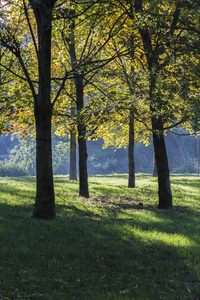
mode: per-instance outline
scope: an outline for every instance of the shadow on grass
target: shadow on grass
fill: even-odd
[[[57,219],[50,221],[36,220],[31,218],[33,207],[30,202],[34,203],[33,192],[24,189],[19,180],[15,186],[0,186],[2,198],[5,203],[0,205],[0,299],[47,299],[51,300],[62,299],[131,299],[199,299],[200,276],[199,271],[199,236],[198,236],[200,213],[189,208],[178,206],[170,211],[162,211],[157,209],[153,201],[149,203],[138,196],[142,191],[145,198],[149,195],[156,194],[151,188],[147,189],[142,188],[134,190],[134,195],[127,197],[121,194],[127,191],[122,187],[91,187],[103,196],[85,200],[85,207],[88,201],[94,201],[94,205],[103,212],[94,213],[81,206],[80,202],[76,205],[67,203],[62,205],[56,204]],[[77,183],[71,182],[70,187],[70,194],[77,193]],[[6,197],[10,197],[14,200],[11,205],[6,205]],[[65,184],[66,180],[56,180],[56,185]],[[24,201],[17,205],[18,197]],[[66,193],[67,200],[67,190],[63,189]],[[119,196],[115,195],[119,192]]]
[[[174,185],[180,185],[186,187],[186,186],[193,187],[197,188],[198,183],[199,185],[200,179],[200,178],[182,178],[176,179],[174,176],[172,183]]]
[[[182,206],[178,205],[174,206],[172,210],[164,210],[158,209],[157,205],[153,205],[143,201],[141,198],[136,197],[132,197],[118,196],[119,197],[102,196],[94,197],[92,198],[92,202],[94,206],[109,214],[114,215],[118,218],[119,214],[124,215],[128,214],[132,215],[136,212],[145,212],[145,214],[151,213],[150,217],[143,218],[142,221],[135,219],[134,225],[137,224],[137,226],[144,230],[148,231],[150,229],[169,234],[180,234],[193,240],[200,243],[200,239],[198,233],[198,227],[200,230],[200,210],[195,210],[188,206]]]
[[[150,235],[154,231],[172,234],[177,232],[176,223],[181,221],[180,216],[174,217],[174,212],[151,211],[161,222],[152,221],[151,217],[144,219],[137,218],[136,213],[134,220],[129,221],[113,218],[113,214],[87,215],[84,210],[78,210],[71,206],[57,205],[57,219],[50,221],[36,220],[31,218],[32,206],[12,206],[0,204],[0,227],[1,250],[0,260],[1,264],[0,273],[1,290],[0,296],[9,299],[48,299],[52,300],[63,299],[199,299],[199,288],[200,280],[197,267],[199,256],[197,249],[194,245],[181,246],[169,243]],[[187,225],[194,226],[192,214],[183,213],[183,229],[180,233],[187,234],[186,229]],[[144,231],[149,232],[149,236],[144,236]],[[167,228],[170,223],[171,231]],[[124,211],[124,207],[119,209]]]

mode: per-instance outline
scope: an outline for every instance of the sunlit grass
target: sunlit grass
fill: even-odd
[[[78,196],[78,182],[74,181],[70,182],[66,176],[55,176],[56,209],[57,217],[54,221],[45,221],[32,219],[32,215],[35,193],[35,178],[9,178],[0,180],[0,299],[70,299],[166,299],[200,299],[200,204],[199,199],[200,191],[199,178],[189,177],[171,177],[174,210],[158,210],[157,179],[140,173],[136,178],[136,189],[127,189],[127,175],[99,176],[89,178],[90,193],[91,197],[87,199]]]

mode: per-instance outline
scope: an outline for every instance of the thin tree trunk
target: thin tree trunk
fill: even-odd
[[[129,129],[129,139],[128,156],[128,167],[129,171],[128,184],[128,188],[134,188],[135,186],[135,169],[134,152],[134,117],[131,111],[130,110]]]
[[[153,140],[155,154],[156,166],[157,164],[158,182],[159,208],[164,209],[168,209],[172,208],[172,196],[170,184],[168,160],[167,155],[165,143],[163,131],[162,121],[160,120],[156,120],[156,118],[152,118]]]
[[[87,163],[87,156],[86,133],[86,128],[81,119],[79,115],[78,126],[78,134],[79,154],[79,195],[88,198],[89,196],[88,182]],[[83,107],[83,81],[82,77],[78,75],[75,79],[76,90],[77,100],[77,111],[79,114]]]
[[[69,176],[69,180],[77,180],[77,174],[76,157],[76,134],[74,126],[72,126],[72,129],[70,131],[70,167]],[[72,107],[71,110],[71,116],[74,116],[75,114],[75,107]]]
[[[70,165],[69,180],[77,180],[77,173],[76,168],[77,170],[76,163],[76,134],[72,129],[70,132]]]

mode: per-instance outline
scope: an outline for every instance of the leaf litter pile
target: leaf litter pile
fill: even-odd
[[[107,195],[109,196],[93,196],[90,198],[90,202],[92,206],[97,208],[101,211],[100,212],[106,211],[115,212],[113,211],[130,210],[158,210],[158,206],[146,203],[144,203],[144,200],[138,197],[133,198],[125,196],[111,196]],[[170,211],[173,211],[177,213],[181,213],[188,209],[190,207],[186,206],[182,206],[178,205],[172,207],[174,208]]]
[[[142,199],[138,198],[132,198],[124,196],[114,196],[116,197],[110,196],[92,196],[91,198],[91,202],[92,206],[96,207],[100,209],[109,211],[124,210],[130,210],[137,209],[137,210],[144,209],[148,209],[146,210],[152,209],[156,209],[156,206],[151,205],[149,204],[143,203]]]

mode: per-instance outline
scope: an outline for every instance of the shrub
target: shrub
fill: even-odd
[[[20,164],[13,164],[8,160],[3,160],[5,161],[0,161],[0,176],[3,177],[7,177],[5,176],[12,177],[16,177],[28,175],[28,174]]]

